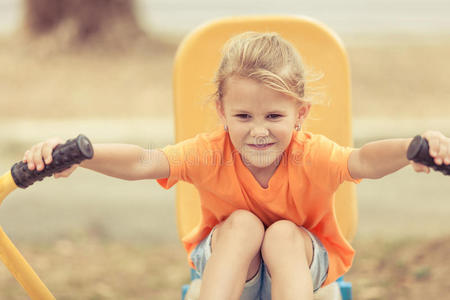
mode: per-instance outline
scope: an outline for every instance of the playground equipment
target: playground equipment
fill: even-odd
[[[44,169],[39,172],[35,170],[30,171],[26,163],[20,162],[14,164],[10,171],[0,177],[0,204],[6,196],[18,187],[22,188],[26,188],[36,182],[55,173],[60,172],[82,161],[93,157],[93,149],[89,140],[85,136],[81,135],[76,138],[68,141],[64,144],[57,146],[52,153],[53,157],[53,161],[50,165],[46,165]],[[31,299],[46,300],[55,299],[51,293],[17,249],[0,226],[0,258],[16,279],[26,291]]]

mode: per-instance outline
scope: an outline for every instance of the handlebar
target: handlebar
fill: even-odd
[[[17,186],[21,188],[25,188],[37,181],[41,181],[43,178],[51,176],[55,173],[60,172],[69,168],[73,165],[81,162],[86,159],[91,159],[94,153],[92,145],[88,138],[82,134],[77,137],[66,141],[66,143],[56,146],[52,153],[53,160],[51,164],[45,166],[45,167],[42,171],[30,170],[25,162],[19,162],[14,164],[11,169],[11,174]]]
[[[416,135],[410,144],[407,151],[407,156],[408,160],[412,160],[413,161],[427,166],[437,171],[441,172],[445,175],[450,175],[450,165],[444,165],[446,164],[438,165],[435,163],[433,158],[429,154],[429,145],[427,140],[419,135]]]

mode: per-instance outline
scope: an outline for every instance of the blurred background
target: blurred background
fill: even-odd
[[[376,138],[411,137],[428,129],[438,129],[450,137],[450,33],[449,2],[441,0],[318,1],[288,0],[269,1],[141,0],[0,0],[0,166],[5,172],[34,144],[54,136],[69,139],[83,132],[95,143],[104,142],[132,143],[148,148],[160,147],[174,142],[171,85],[173,59],[177,46],[189,31],[213,18],[236,15],[267,14],[304,15],[318,20],[332,28],[341,38],[348,52],[352,71],[354,142],[357,147]],[[181,285],[190,279],[184,250],[178,240],[175,223],[174,190],[165,191],[154,182],[125,182],[80,169],[67,179],[48,179],[26,190],[14,191],[0,207],[0,224],[8,234],[58,299],[179,299]],[[449,269],[450,237],[450,180],[439,174],[415,174],[410,167],[380,180],[367,180],[358,185],[359,227],[353,244],[357,251],[354,266],[346,278],[354,283],[354,299],[420,299],[436,297],[450,299]],[[4,266],[0,263],[0,299],[28,299]]]

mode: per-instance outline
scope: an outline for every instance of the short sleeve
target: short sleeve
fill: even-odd
[[[163,188],[168,189],[181,180],[187,182],[194,184],[201,182],[213,173],[216,167],[213,161],[215,160],[211,157],[216,153],[212,149],[212,145],[208,138],[202,135],[199,135],[195,137],[173,145],[170,145],[160,149],[167,157],[169,164],[170,172],[168,178],[157,179],[157,181]]]
[[[169,170],[170,170],[168,178],[162,178],[156,180],[163,188],[168,189],[177,183],[181,179],[181,175],[183,167],[181,165],[183,161],[183,145],[178,144],[176,145],[171,145],[167,146],[159,150],[164,153],[169,163]]]
[[[348,169],[348,159],[354,148],[341,146],[327,138],[320,135],[314,135],[305,148],[305,165],[308,169],[307,171],[310,175],[311,179],[328,189],[337,189],[339,185],[346,181],[350,181],[358,184],[361,180],[352,178]]]

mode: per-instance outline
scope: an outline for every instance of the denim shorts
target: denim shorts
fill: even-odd
[[[262,260],[258,273],[253,278],[246,282],[240,300],[271,300],[271,279],[266,266]],[[328,274],[328,253],[319,239],[313,234],[304,228],[311,238],[313,247],[313,258],[310,267],[310,271],[312,279],[314,292],[316,292],[322,285],[326,279]],[[200,242],[192,252],[190,256],[198,274],[201,278],[207,262],[211,255],[211,241],[214,228],[204,240]]]

